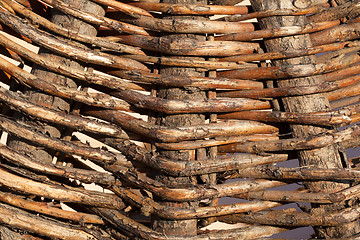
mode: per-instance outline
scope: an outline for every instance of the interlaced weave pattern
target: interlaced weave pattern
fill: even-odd
[[[0,98],[1,104],[0,127],[3,132],[0,152],[0,239],[152,239],[163,240],[248,239],[268,237],[297,228],[313,226],[318,237],[355,237],[359,232],[357,221],[360,217],[359,159],[356,150],[360,142],[359,116],[360,76],[360,32],[360,1],[251,0],[251,4],[240,0],[193,1],[167,0],[141,0],[136,2],[109,0],[0,0],[0,75]],[[236,224],[234,229],[207,230],[217,222]]]

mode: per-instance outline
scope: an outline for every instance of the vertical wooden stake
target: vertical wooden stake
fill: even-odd
[[[302,151],[298,152],[299,161],[301,166],[312,166],[320,168],[337,168],[348,167],[346,156],[339,145],[332,145],[318,149]],[[326,94],[314,94],[305,96],[283,98],[282,102],[286,111],[303,113],[308,112],[327,111],[330,107]],[[265,40],[265,44],[267,52],[301,49],[305,49],[312,46],[309,35],[302,35]],[[359,232],[359,226],[358,221],[341,226],[335,227],[319,227],[315,228],[316,233],[318,238],[339,238],[353,235]],[[266,29],[293,26],[303,26],[306,20],[304,16],[293,17],[290,16],[286,17],[271,17],[259,20],[261,28]],[[294,2],[290,0],[251,0],[252,7],[257,11],[281,9],[295,9]],[[349,183],[341,183],[320,181],[318,182],[305,182],[305,186],[313,192],[323,192],[327,193],[336,192],[345,188],[349,187]],[[301,86],[321,84],[323,81],[322,75],[292,79],[277,82],[279,87]],[[298,137],[302,138],[323,133],[330,129],[308,125],[294,125],[291,126],[294,137]],[[272,61],[274,65],[278,66],[316,63],[316,56],[307,56],[305,57],[298,57],[289,59]],[[331,205],[313,206],[312,212],[329,212],[338,210],[346,207],[340,203]],[[296,1],[298,6],[301,6],[300,2]]]

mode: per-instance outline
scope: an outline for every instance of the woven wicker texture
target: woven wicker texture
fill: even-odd
[[[4,140],[0,147],[0,239],[195,239],[250,239],[268,237],[297,228],[313,226],[318,237],[355,237],[359,232],[357,221],[360,217],[358,156],[352,152],[347,158],[347,150],[358,147],[360,140],[359,118],[360,74],[360,44],[359,1],[270,1],[251,0],[251,5],[240,0],[192,1],[163,1],[67,0],[0,0],[0,74],[1,128]],[[237,228],[213,231],[202,228],[216,222],[236,224]],[[293,203],[306,206],[297,209]]]

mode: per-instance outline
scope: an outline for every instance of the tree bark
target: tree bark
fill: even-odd
[[[175,221],[171,220],[158,219],[153,222],[153,229],[159,232],[170,235],[193,236],[197,235],[197,219]],[[168,115],[158,116],[157,120],[157,124],[170,127],[174,127],[187,126],[199,124],[204,124],[205,116],[201,114],[179,114],[175,115]],[[201,100],[207,97],[205,92],[195,88],[184,89],[176,88],[165,88],[158,90],[158,97],[174,100]],[[160,154],[174,160],[180,160],[191,161],[203,159],[206,154],[206,149],[200,149],[198,150],[176,151],[159,151]],[[179,76],[203,77],[205,76],[203,72],[198,72],[195,68],[165,67],[160,70],[160,74]],[[177,178],[159,175],[157,179],[164,181],[171,185],[178,184],[196,184],[198,180],[194,177],[177,177]],[[197,41],[205,41],[205,36],[190,34],[173,34],[166,37],[172,41],[176,41],[179,39],[188,38]],[[177,4],[207,4],[206,0],[202,0],[198,1],[194,0],[165,0],[164,3]],[[172,202],[163,202],[164,206],[181,207],[195,207],[199,204],[196,202],[186,202],[182,203]],[[170,16],[164,18],[181,20],[184,19],[204,19],[203,17],[189,16]],[[204,60],[200,58],[186,57],[176,57],[182,59]]]
[[[348,167],[348,161],[340,146],[336,145],[330,145],[322,148],[311,150],[303,150],[298,152],[299,161],[301,166],[313,166],[319,168],[342,168]],[[286,111],[303,113],[323,111],[329,110],[330,106],[326,94],[311,94],[313,95],[281,98]],[[294,36],[265,40],[265,45],[268,52],[283,50],[290,51],[298,49],[305,49],[312,46],[310,38],[308,34]],[[332,227],[315,227],[316,235],[320,238],[337,238],[351,236],[359,232],[359,223],[357,221],[340,226]],[[264,29],[269,29],[290,26],[304,26],[306,22],[305,16],[291,17],[274,17],[259,19],[260,26]],[[260,0],[250,0],[254,10],[258,11],[280,9],[294,9],[299,1],[279,0],[266,1]],[[305,182],[304,185],[313,192],[323,192],[327,193],[336,192],[345,188],[349,187],[349,183],[339,183],[323,181],[319,182]],[[307,77],[291,79],[277,82],[279,87],[287,87],[313,85],[324,83],[321,75]],[[320,134],[330,130],[322,127],[299,125],[293,125],[291,126],[294,137],[299,137],[303,138],[312,135]],[[303,64],[315,64],[317,59],[313,56],[306,56],[302,57],[297,57],[289,59],[272,61],[274,65],[281,66]],[[341,204],[334,204],[321,206],[313,205],[312,212],[333,212],[344,208],[345,206]]]

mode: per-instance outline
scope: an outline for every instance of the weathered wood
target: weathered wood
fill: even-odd
[[[124,52],[134,54],[145,54],[141,50],[130,46],[110,41],[108,41],[105,39],[84,34],[80,34],[76,31],[66,28],[60,26],[51,22],[45,18],[35,13],[29,9],[19,4],[14,1],[8,0],[3,0],[17,12],[29,19],[32,23],[41,25],[53,32],[59,34],[64,37],[68,37],[72,39],[97,46],[116,51],[120,52]]]
[[[38,196],[52,199],[56,199],[65,202],[69,202],[80,203],[93,206],[107,207],[120,210],[124,208],[124,204],[120,198],[113,194],[109,194],[100,192],[73,188],[62,185],[52,185],[34,181],[26,178],[20,177],[14,174],[8,172],[2,168],[0,168],[0,185],[11,189],[17,191],[28,194],[33,194]]]
[[[40,217],[26,212],[21,210],[4,204],[0,204],[0,222],[5,225],[10,225],[11,227],[21,229],[41,235],[46,237],[70,240],[91,240],[95,238],[99,237],[100,233],[96,234],[95,235],[87,232],[83,229],[77,227],[59,223],[58,221],[50,220],[46,220]]]
[[[0,201],[4,203],[24,209],[40,213],[46,215],[73,221],[85,223],[90,224],[104,224],[103,220],[99,217],[95,215],[77,212],[64,210],[54,207],[47,203],[26,200],[15,195],[7,193],[0,192]]]
[[[299,152],[299,159],[301,167],[310,165],[322,168],[337,168],[346,167],[346,157],[339,146],[331,144],[320,149]],[[314,95],[284,98],[282,100],[286,110],[292,112],[310,112],[323,111],[329,109],[329,103],[325,95],[319,94]],[[294,49],[311,47],[311,40],[308,34],[295,37],[287,37],[276,39],[266,40],[265,43],[267,51],[276,51],[282,49]],[[326,228],[315,228],[316,232],[319,237],[343,237],[352,235],[360,231],[358,223],[347,223],[342,226]],[[304,26],[305,22],[305,17],[274,17],[259,20],[262,28],[276,28],[295,25]],[[350,185],[345,183],[325,182],[308,182],[304,185],[315,192],[335,192],[348,187]],[[250,0],[255,10],[290,8],[294,8],[291,2],[282,0],[272,1],[268,1]],[[305,137],[311,134],[319,134],[329,131],[325,128],[309,126],[293,125],[292,129],[294,137]],[[280,87],[301,85],[321,84],[324,80],[320,77],[314,77],[299,78],[294,80],[280,81],[278,83]],[[317,60],[313,57],[300,57],[287,60],[283,60],[273,61],[276,66],[283,66],[289,64],[315,64]],[[322,206],[322,210],[328,212],[334,211],[345,207],[339,203],[338,205]],[[324,31],[331,31],[334,27]]]

